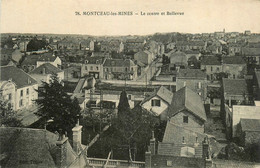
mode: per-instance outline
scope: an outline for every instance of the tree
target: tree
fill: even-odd
[[[118,108],[118,118],[124,117],[126,113],[127,114],[130,110],[130,106],[128,100],[126,91],[122,91],[120,95],[120,98]]]
[[[188,60],[188,64],[191,68],[196,69],[200,69],[200,64],[196,57],[197,56],[191,56]]]
[[[39,40],[36,38],[34,38],[31,40],[30,41],[27,45],[27,51],[36,51],[40,50],[44,48],[45,49],[47,45],[47,42],[43,40]]]
[[[0,99],[0,116],[1,114],[0,121],[0,126],[5,125],[3,126],[14,127],[21,127],[23,126],[21,122],[22,121],[18,119],[16,114],[12,109],[10,103],[9,104],[6,100]]]
[[[64,85],[63,87],[62,82],[59,82],[58,77],[54,74],[51,78],[50,82],[51,83],[43,82],[43,89],[39,90],[37,90],[41,98],[37,99],[36,102],[40,107],[38,112],[35,114],[41,117],[46,121],[50,119],[54,120],[53,121],[50,125],[49,127],[51,131],[55,131],[60,130],[64,133],[66,132],[64,131],[71,132],[71,130],[74,126],[80,113],[80,108],[78,102],[76,98],[72,99],[71,98],[64,90]]]

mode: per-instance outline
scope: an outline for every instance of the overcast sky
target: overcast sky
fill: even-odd
[[[158,32],[173,32],[196,33],[221,31],[225,28],[226,32],[230,32],[234,31],[243,32],[248,29],[256,33],[260,33],[260,0],[98,0],[19,0],[1,0],[1,8],[0,33],[39,33],[78,34],[101,35],[141,35],[150,34]],[[135,13],[139,13],[139,15],[125,16],[76,16],[75,11],[110,11],[114,12],[123,11],[131,11]],[[184,16],[140,16],[140,11],[147,12],[165,12],[167,11],[184,12]]]

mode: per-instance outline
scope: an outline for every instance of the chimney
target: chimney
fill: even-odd
[[[81,141],[82,127],[83,126],[79,125],[79,121],[78,119],[76,126],[72,129],[73,133],[73,150],[78,154],[80,153],[81,143]]]
[[[67,162],[66,164],[67,157],[66,159],[67,151],[66,144],[68,140],[68,137],[65,137],[65,135],[62,135],[60,132],[59,137],[59,138],[56,143],[56,144],[58,148],[56,154],[56,164],[58,168],[66,167],[67,165],[66,166]]]

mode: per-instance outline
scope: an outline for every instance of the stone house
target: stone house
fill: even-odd
[[[228,74],[228,78],[235,79],[240,78],[244,78],[244,74],[245,76],[247,73],[247,65],[245,61],[242,57],[238,56],[236,57],[222,57],[222,71]]]
[[[239,136],[240,144],[243,146],[248,146],[252,144],[257,144],[260,140],[260,119],[251,119],[241,118],[237,128],[238,136]]]
[[[202,56],[201,63],[201,70],[205,72],[207,74],[207,78],[210,80],[216,80],[216,74],[224,71],[222,71],[222,66],[221,62],[219,58],[215,56],[204,56],[203,58]]]
[[[173,94],[172,92],[163,86],[161,86],[158,90],[147,97],[142,101],[140,105],[144,110],[148,111],[156,116],[161,116],[159,117],[163,120],[167,120],[167,115],[166,111],[171,103]]]
[[[199,69],[180,69],[178,73],[177,71],[176,84],[176,91],[177,91],[184,87],[187,87],[192,90],[199,95],[200,95],[203,100],[206,100],[207,96],[207,86],[208,82],[207,81],[207,74]]]
[[[138,67],[137,66],[132,60],[128,59],[107,59],[104,61],[103,68],[104,79],[113,79],[128,80],[132,80],[137,78],[137,71]]]
[[[36,90],[38,89],[38,84],[36,80],[22,70],[13,66],[1,66],[0,69],[1,74],[0,79],[0,86],[1,90],[0,91],[1,97],[2,97],[10,102],[13,109],[14,110],[18,110],[29,106],[33,104],[34,100],[38,99],[38,94]]]
[[[96,56],[94,57],[90,57],[85,60],[85,64],[82,65],[81,72],[81,76],[88,75],[92,76],[97,79],[103,79],[104,77],[104,70],[103,65],[106,59],[104,57],[100,57]]]
[[[147,50],[145,51],[140,51],[134,54],[134,60],[137,60],[135,61],[140,62],[146,65],[147,65],[151,64],[154,59],[154,54]]]

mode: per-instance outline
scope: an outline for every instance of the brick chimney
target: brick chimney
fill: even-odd
[[[80,153],[81,141],[82,127],[83,126],[79,125],[79,119],[75,127],[72,129],[73,133],[73,150],[78,154]]]
[[[59,138],[56,143],[56,144],[58,148],[56,154],[56,164],[58,168],[62,168],[67,166],[67,157],[66,159],[67,151],[66,144],[68,140],[68,137],[65,137],[65,135],[61,135],[60,133]]]

